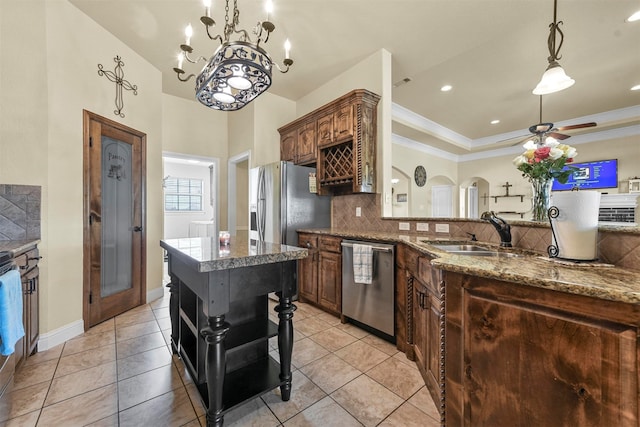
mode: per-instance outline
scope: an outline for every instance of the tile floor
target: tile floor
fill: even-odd
[[[203,408],[194,385],[188,376],[179,358],[172,356],[169,345],[170,325],[167,294],[163,298],[132,310],[93,328],[83,335],[56,347],[33,355],[16,374],[10,408],[0,408],[0,427],[19,426],[136,426],[206,426]],[[437,410],[413,362],[409,361],[390,344],[350,324],[341,324],[338,318],[305,303],[296,303],[298,309],[294,316],[295,339],[293,357],[294,372],[292,397],[289,402],[282,402],[277,389],[225,414],[225,426],[320,426],[324,427],[375,426],[430,427],[439,425]],[[277,340],[271,340],[273,355],[277,354]]]

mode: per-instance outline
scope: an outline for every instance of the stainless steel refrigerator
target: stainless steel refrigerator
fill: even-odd
[[[277,162],[251,169],[249,175],[249,220],[250,224],[249,237],[253,240],[287,244],[293,246],[297,246],[298,242],[296,230],[306,228],[328,228],[331,224],[331,196],[320,196],[310,191],[310,177],[315,184],[315,177],[316,169],[312,167],[301,166],[288,162]]]

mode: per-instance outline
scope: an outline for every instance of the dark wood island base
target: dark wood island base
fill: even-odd
[[[169,253],[170,295],[170,306],[172,350],[181,357],[207,408],[207,427],[222,427],[224,414],[230,410],[275,388],[280,387],[282,400],[287,402],[291,398],[292,382],[291,364],[293,344],[293,315],[296,308],[292,301],[296,291],[297,259],[306,256],[306,250],[261,242],[258,250],[251,246],[251,252],[262,254],[238,257],[238,253],[226,254],[214,260],[200,261],[173,246],[171,240],[160,243]],[[278,318],[278,325],[269,319],[269,293],[275,293],[279,302],[275,308]],[[276,336],[278,341],[279,361],[269,356],[269,339]],[[194,244],[203,243],[213,239],[188,239]],[[236,243],[239,253],[243,253],[241,243]]]

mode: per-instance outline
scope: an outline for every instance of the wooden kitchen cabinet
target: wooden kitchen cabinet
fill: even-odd
[[[299,246],[307,248],[310,255],[305,259],[301,260],[299,264],[298,282],[299,296],[302,301],[311,303],[335,314],[341,314],[342,288],[342,279],[341,238],[330,236],[321,236],[305,233],[299,233]]]
[[[318,193],[322,195],[332,194],[375,193],[376,165],[377,105],[380,96],[363,89],[356,89],[278,129],[281,137],[281,160],[289,160],[297,164],[312,165],[317,167]]]
[[[405,245],[396,245],[395,307],[396,343],[397,349],[405,354],[409,360],[415,360],[413,342],[413,305],[414,297],[413,295],[414,277],[417,271],[417,260],[418,256],[417,252]]]
[[[292,162],[296,163],[296,156],[297,134],[297,129],[293,129],[281,135],[280,152],[280,156],[281,160],[286,161]]]
[[[441,272],[431,267],[431,258],[423,255],[417,259],[418,266],[417,275],[414,279],[414,300],[413,305],[414,313],[414,334],[413,339],[416,364],[434,401],[442,413],[444,404],[443,400],[444,390],[444,377],[442,369],[444,365],[444,324],[443,285],[439,279]]]
[[[403,351],[408,359],[415,361],[429,391],[441,414],[444,409],[444,375],[443,371],[444,357],[444,306],[443,302],[444,286],[440,271],[431,267],[431,257],[421,254],[405,245],[397,245],[396,272],[396,345],[399,351]]]
[[[284,161],[289,161],[301,165],[311,165],[315,166],[317,156],[316,133],[316,125],[315,121],[307,121],[280,129],[281,133],[280,142],[280,159]]]
[[[297,131],[296,154],[296,159],[295,163],[303,165],[315,163],[317,156],[316,133],[316,122],[309,122],[302,125]]]
[[[38,263],[40,259],[39,252],[37,247],[31,247],[15,255],[14,260],[20,272],[23,292],[23,324],[25,332],[25,336],[16,343],[15,349],[16,361],[16,370],[26,358],[37,351],[37,346],[39,338],[39,272]]]
[[[450,272],[446,272],[447,291],[446,308],[446,426],[514,426],[638,426],[640,347],[638,341],[640,330],[640,315],[636,304],[616,302]]]
[[[308,257],[300,260],[298,264],[298,286],[299,298],[304,301],[312,302],[317,304],[318,298],[318,236],[313,234],[299,233],[298,240],[298,246],[308,249]]]
[[[354,134],[354,117],[353,113],[354,107],[351,103],[340,107],[335,111],[331,111],[317,119],[317,146],[321,148],[328,145],[348,139],[352,139]]]
[[[319,249],[318,260],[318,305],[336,314],[341,314],[342,290],[342,269],[341,238],[337,237],[321,235],[318,242]]]

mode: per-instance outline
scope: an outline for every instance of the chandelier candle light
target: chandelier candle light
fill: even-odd
[[[185,43],[180,45],[181,52],[178,57],[178,64],[174,69],[179,80],[185,82],[196,76],[196,97],[202,104],[213,109],[232,111],[240,109],[269,88],[272,82],[272,69],[274,65],[281,73],[286,73],[294,62],[290,57],[291,44],[287,38],[285,45],[285,57],[282,67],[272,61],[271,56],[259,45],[266,44],[276,26],[268,20],[273,11],[273,1],[267,0],[266,6],[267,16],[265,21],[257,23],[252,32],[255,37],[255,42],[246,30],[238,28],[239,22],[239,11],[237,5],[237,0],[233,0],[232,11],[229,6],[230,0],[225,1],[225,24],[221,35],[212,36],[210,31],[216,24],[211,15],[211,0],[204,0],[205,15],[200,18],[210,40],[218,40],[221,44],[210,58],[200,57],[193,60],[189,55],[194,52],[190,44],[193,30],[190,24],[185,29]],[[208,62],[197,76],[193,74],[184,77],[183,63],[185,59],[191,63]]]
[[[565,144],[560,144],[554,137],[547,137],[543,143],[542,138],[538,136],[538,142],[531,140],[527,141],[524,145],[525,152],[514,159],[513,163],[531,183],[533,192],[532,211],[532,221],[547,221],[550,204],[551,189],[553,180],[557,179],[560,183],[566,183],[573,172],[575,168],[569,167],[565,168],[565,164],[573,162],[578,153],[575,148]]]

